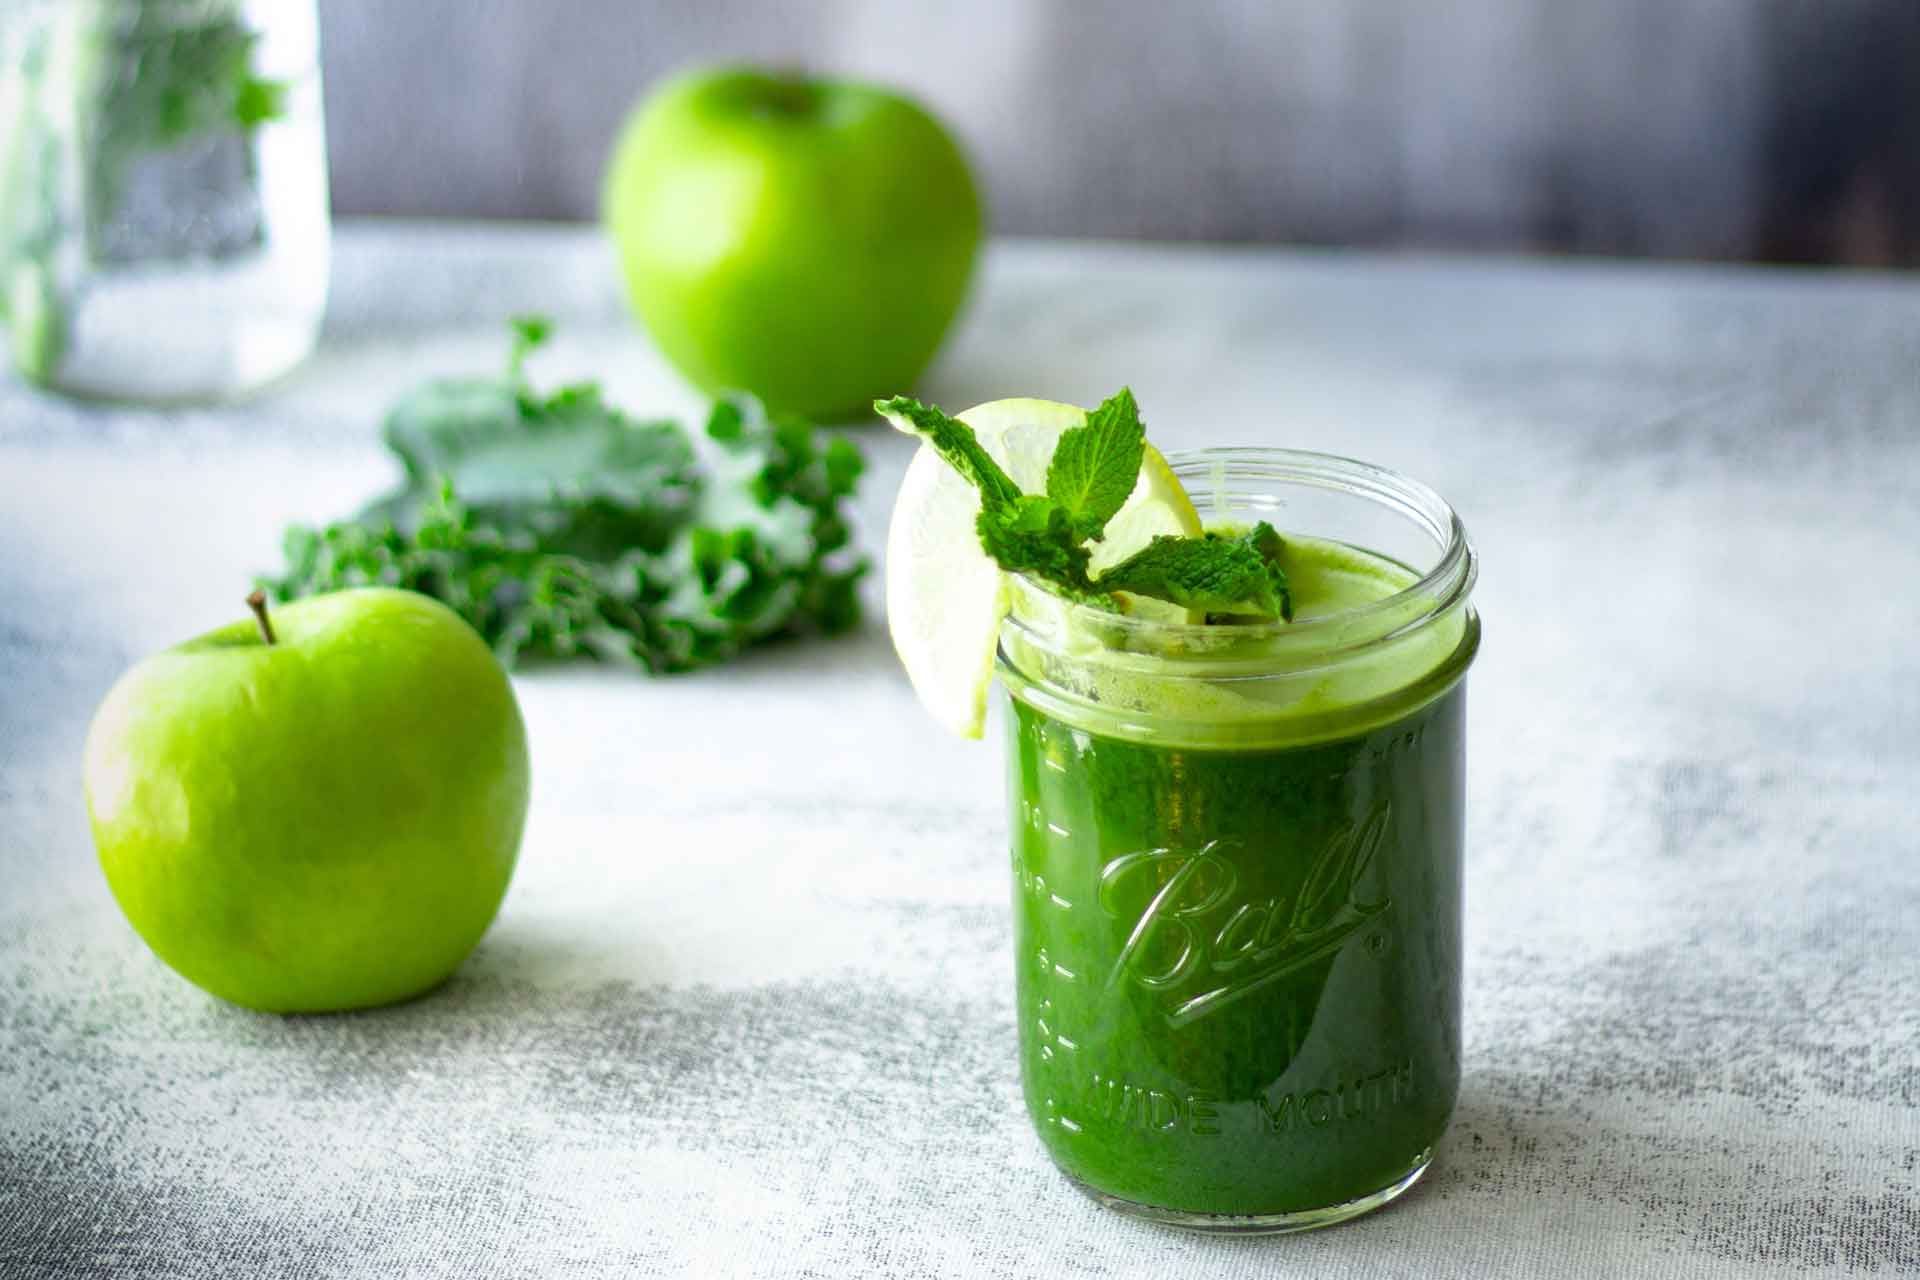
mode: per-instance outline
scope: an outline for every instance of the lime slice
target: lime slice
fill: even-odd
[[[894,508],[888,536],[885,579],[888,621],[894,646],[922,703],[943,726],[964,737],[980,738],[1000,623],[1008,606],[1002,571],[983,551],[973,525],[979,509],[979,493],[929,446],[923,445],[907,469]],[[1044,493],[1046,469],[1060,435],[1085,421],[1083,408],[1031,398],[990,402],[957,415],[1024,492]],[[1197,512],[1163,456],[1148,444],[1137,486],[1092,549],[1091,570],[1094,575],[1161,535],[1197,536],[1202,530]],[[1157,601],[1131,599],[1128,604],[1143,615],[1187,621],[1186,610]]]

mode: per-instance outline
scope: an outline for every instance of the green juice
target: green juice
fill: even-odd
[[[1009,758],[1018,1017],[1025,1100],[1047,1150],[1067,1175],[1108,1202],[1166,1220],[1231,1230],[1289,1228],[1337,1220],[1390,1197],[1422,1171],[1453,1110],[1460,1079],[1460,943],[1464,673],[1478,644],[1478,622],[1466,608],[1436,614],[1404,566],[1338,543],[1290,537],[1284,557],[1300,625],[1240,639],[1235,628],[1183,628],[1222,636],[1217,648],[1075,641],[1068,625],[1050,646],[1007,640],[999,669],[1011,695]],[[1343,619],[1400,606],[1428,624],[1318,663],[1316,645],[1339,651]]]

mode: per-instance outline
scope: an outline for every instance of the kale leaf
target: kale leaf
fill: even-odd
[[[519,321],[507,374],[499,379],[436,379],[405,395],[386,421],[385,438],[406,472],[404,485],[352,518],[317,530],[295,525],[285,533],[286,573],[260,584],[280,600],[359,585],[401,586],[440,598],[473,625],[505,661],[591,655],[665,673],[723,662],[758,642],[789,634],[845,632],[861,619],[856,585],[868,565],[853,549],[842,502],[854,493],[864,462],[854,445],[795,418],[769,416],[750,397],[722,398],[711,408],[700,447],[677,422],[635,420],[606,402],[596,384],[577,384],[542,397],[527,381],[521,362],[548,334],[544,321]]]

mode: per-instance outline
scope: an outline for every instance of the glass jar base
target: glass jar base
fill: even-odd
[[[1280,1213],[1241,1215],[1196,1213],[1163,1208],[1121,1198],[1093,1188],[1062,1168],[1061,1172],[1075,1188],[1100,1205],[1126,1215],[1159,1224],[1205,1234],[1250,1236],[1289,1234],[1342,1223],[1389,1204],[1416,1184],[1431,1164],[1432,1154],[1430,1148],[1419,1155],[1408,1173],[1396,1181],[1370,1194],[1326,1207]]]

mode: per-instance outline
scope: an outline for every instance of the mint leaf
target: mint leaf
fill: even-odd
[[[1144,430],[1131,389],[1125,388],[1086,415],[1085,425],[1066,431],[1057,442],[1046,477],[1047,495],[1064,510],[1078,540],[1100,540],[1107,523],[1127,501],[1138,481],[1144,453]]]
[[[1023,494],[1012,506],[983,508],[975,522],[984,549],[1004,570],[1041,577],[1075,598],[1089,597],[1096,591],[1087,574],[1089,553],[1075,533],[1066,510],[1050,498]]]
[[[1292,604],[1286,578],[1276,559],[1281,546],[1279,535],[1264,521],[1236,538],[1210,534],[1197,538],[1157,536],[1147,547],[1109,568],[1094,584],[1102,591],[1127,591],[1215,614],[1245,615],[1292,620]]]
[[[438,379],[405,396],[389,417],[385,437],[407,472],[403,487],[350,519],[317,530],[296,526],[285,534],[286,573],[260,584],[281,600],[354,586],[393,585],[423,592],[444,601],[479,631],[505,662],[585,656],[635,663],[653,671],[683,671],[723,661],[753,644],[796,633],[839,633],[859,624],[857,585],[867,563],[853,551],[844,506],[864,465],[857,448],[796,418],[771,418],[751,398],[723,399],[711,411],[703,455],[677,422],[635,420],[605,402],[595,384],[577,384],[542,397],[524,382],[518,361],[545,336],[544,322],[518,323],[510,370],[502,379]]]
[[[874,403],[875,411],[891,421],[902,422],[929,444],[958,472],[981,492],[983,508],[1013,505],[1022,496],[1021,491],[979,443],[971,427],[937,409],[903,395]]]

